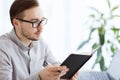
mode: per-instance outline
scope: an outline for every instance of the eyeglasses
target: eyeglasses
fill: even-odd
[[[34,22],[26,20],[20,18],[16,18],[17,20],[29,23],[31,23],[33,28],[36,28],[41,25],[42,26],[44,26],[47,22],[47,18],[43,17],[40,21],[34,21]]]

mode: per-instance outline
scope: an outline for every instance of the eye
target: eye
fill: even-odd
[[[33,20],[30,22],[36,23],[40,21],[37,20]]]

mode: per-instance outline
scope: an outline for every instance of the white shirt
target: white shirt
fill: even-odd
[[[58,63],[52,54],[48,47],[41,38],[37,41],[33,41],[30,47],[27,47],[24,43],[20,41],[16,35],[14,30],[11,31],[11,32],[4,35],[0,36],[0,80],[40,80],[38,74],[39,71],[43,68],[44,62],[46,62],[50,64],[58,64]]]

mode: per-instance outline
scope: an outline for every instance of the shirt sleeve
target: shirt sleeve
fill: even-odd
[[[47,65],[52,64],[53,65],[54,64],[58,64],[59,66],[60,63],[55,57],[52,53],[52,51],[48,48],[50,47],[46,46],[46,62],[49,64]]]
[[[40,80],[40,78],[37,72],[36,74],[35,74],[31,76],[24,80]]]
[[[0,50],[0,80],[12,80],[12,67],[9,56],[7,54],[6,55],[4,51]]]
[[[45,61],[47,64],[48,65],[58,64],[59,66],[60,63],[55,57],[52,52],[50,48],[47,43],[42,39],[44,38],[41,38],[40,41],[40,45],[43,45],[41,46],[45,48],[43,49],[45,54]]]
[[[0,52],[0,80],[12,80],[12,66],[11,61],[8,55],[6,53],[5,55],[5,51],[4,53],[1,49]],[[37,73],[33,75],[32,75],[29,77],[24,80],[40,80],[38,73]]]

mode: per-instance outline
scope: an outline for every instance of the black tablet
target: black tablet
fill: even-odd
[[[61,65],[61,66],[64,65],[68,67],[69,69],[69,70],[65,75],[60,78],[65,79],[70,79],[82,66],[90,59],[91,55],[86,55],[74,54],[70,54],[67,58]]]
[[[64,65],[68,67],[69,69],[69,70],[65,75],[60,78],[65,79],[70,79],[72,76],[73,78],[73,76],[85,63],[90,59],[93,54],[94,53],[101,47],[99,46],[93,50],[90,52],[89,51],[90,54],[89,55],[77,54],[71,54],[67,57],[65,61],[64,60],[62,64],[61,65],[61,66]]]

